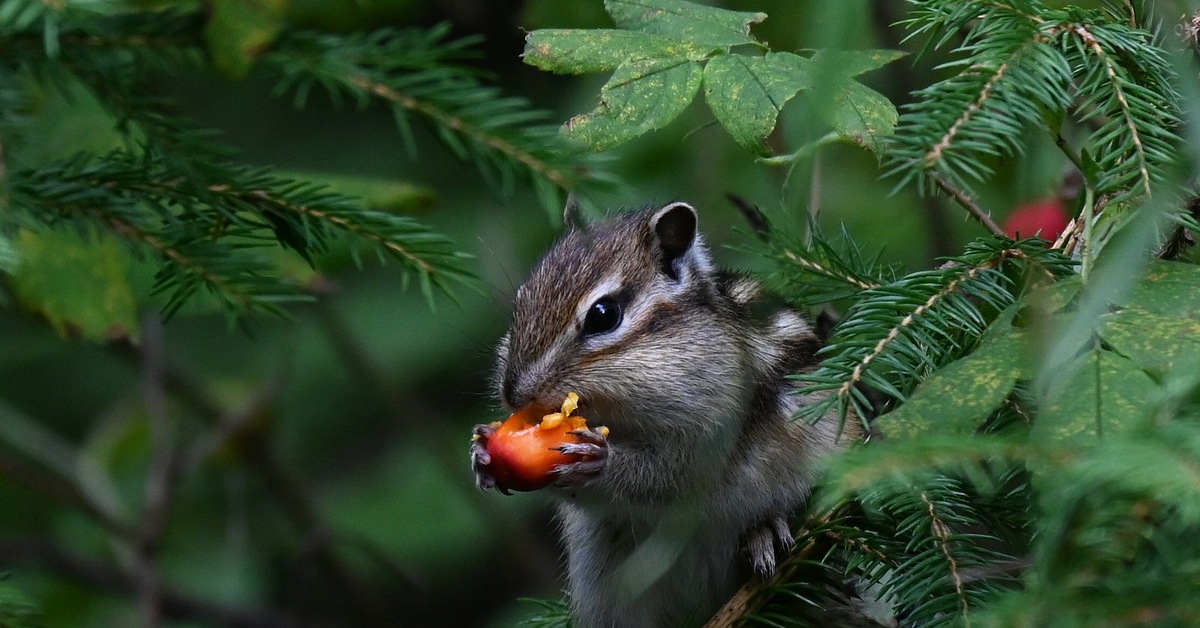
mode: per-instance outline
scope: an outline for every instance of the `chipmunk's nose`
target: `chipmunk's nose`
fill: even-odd
[[[502,403],[514,411],[525,407],[532,403],[534,396],[529,386],[522,386],[520,383],[521,378],[514,370],[510,369],[505,372],[502,379],[500,393]]]

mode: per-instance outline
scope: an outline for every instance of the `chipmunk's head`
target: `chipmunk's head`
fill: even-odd
[[[695,389],[692,384],[731,376],[737,360],[736,343],[718,321],[714,266],[697,230],[697,212],[684,202],[674,202],[659,208],[646,208],[585,227],[571,226],[534,269],[526,282],[517,290],[511,327],[498,348],[497,391],[503,403],[514,410],[536,402],[553,409],[568,392],[577,392],[582,400],[581,414],[618,426],[623,417],[650,412],[680,412],[708,401],[700,395],[682,400],[676,391]]]

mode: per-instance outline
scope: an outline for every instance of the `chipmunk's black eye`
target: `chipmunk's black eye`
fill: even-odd
[[[582,333],[586,335],[600,334],[614,330],[621,324],[623,315],[621,305],[613,296],[606,296],[599,299],[590,306],[584,318]]]

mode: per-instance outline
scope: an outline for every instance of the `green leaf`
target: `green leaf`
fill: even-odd
[[[135,298],[129,282],[130,265],[126,250],[110,239],[96,235],[85,240],[73,232],[35,232],[26,230],[19,233],[16,243],[21,262],[13,277],[14,291],[18,300],[28,308],[40,313],[63,335],[77,334],[91,340],[102,341],[118,337],[136,336],[138,327]]]
[[[1095,350],[1082,357],[1063,394],[1043,407],[1036,418],[1031,436],[1033,442],[1042,443],[1065,441],[1090,442],[1097,438],[1127,432],[1145,415],[1150,394],[1158,385],[1131,361],[1111,351]]]
[[[762,22],[768,16],[764,13],[738,12],[676,0],[606,0],[605,7],[619,28],[657,34],[712,49],[725,49],[731,46],[759,43],[750,35],[750,24]]]
[[[687,58],[697,60],[707,55],[704,51],[689,43],[645,32],[609,29],[582,30],[578,29],[543,29],[531,32],[527,37],[523,57],[525,62],[540,69],[561,74],[580,74],[613,71],[627,61],[651,58]]]
[[[820,65],[841,76],[849,78],[877,69],[907,55],[906,51],[881,49],[853,50],[823,49],[816,52],[811,59],[812,63]]]
[[[1024,334],[1014,333],[1000,338],[969,355],[954,362],[939,370],[924,381],[902,406],[882,417],[877,424],[888,438],[914,440],[930,434],[961,435],[974,433],[980,425],[1004,400],[1012,391],[1017,380],[1030,376],[1030,367],[1025,363],[1026,343]]]
[[[585,144],[598,151],[614,147],[649,131],[663,127],[681,113],[693,99],[700,86],[703,70],[699,63],[684,59],[647,59],[628,62],[619,67],[608,82],[601,90],[599,106],[592,112],[578,115],[567,122],[566,132],[568,136]]]
[[[1191,317],[1194,320],[1200,320],[1200,266],[1177,262],[1157,260],[1151,263],[1145,275],[1133,288],[1126,302],[1153,313]]]
[[[1200,355],[1200,320],[1158,313],[1137,307],[1122,310],[1106,318],[1105,325],[1100,331],[1101,337],[1115,348],[1117,352],[1129,358],[1143,368],[1165,373],[1182,364],[1188,357]]]
[[[877,155],[881,155],[882,145],[879,139],[893,134],[898,119],[898,112],[894,105],[882,94],[850,79],[845,79],[837,83],[830,103],[821,110],[822,117],[833,129],[838,136],[870,151]]]
[[[704,71],[705,97],[714,115],[739,144],[762,157],[772,153],[764,141],[776,126],[777,118],[784,105],[800,90],[811,86],[810,61],[793,53],[777,52],[763,56],[721,55],[710,60]]]
[[[284,14],[290,0],[212,0],[212,16],[206,28],[205,35],[214,63],[218,69],[235,78],[245,78],[260,54],[270,46],[283,28]]]

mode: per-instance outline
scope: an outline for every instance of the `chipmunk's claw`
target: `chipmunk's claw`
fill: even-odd
[[[748,532],[744,541],[744,549],[748,555],[755,573],[765,580],[774,575],[777,565],[777,557],[786,557],[795,547],[796,543],[785,516],[777,514],[770,517]]]
[[[487,449],[488,439],[497,432],[494,424],[479,424],[474,427],[472,441],[469,451],[477,488],[485,491],[496,487],[496,481],[489,468],[492,460],[491,455]],[[508,493],[501,488],[502,493]]]
[[[554,486],[565,487],[575,485],[593,479],[606,468],[609,449],[606,428],[600,427],[595,429],[585,428],[569,432],[578,442],[564,444],[555,448],[564,454],[581,456],[579,461],[555,466],[551,473],[556,476]]]

